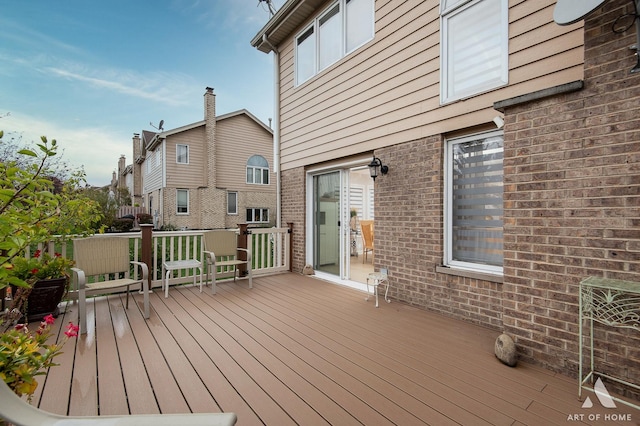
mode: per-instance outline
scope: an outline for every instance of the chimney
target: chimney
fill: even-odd
[[[215,117],[215,98],[214,89],[210,87],[207,87],[204,97],[205,97],[204,104],[204,119],[207,120],[209,116]]]
[[[205,132],[206,138],[204,150],[205,159],[207,159],[206,164],[207,169],[205,170],[206,182],[203,184],[211,188],[216,188],[215,159],[216,126],[215,95],[212,87],[207,87],[204,96]]]
[[[140,140],[140,134],[134,132],[132,140],[133,154],[133,158],[134,162],[138,161],[138,160],[142,153],[141,151]]]
[[[142,205],[142,169],[141,164],[142,158],[142,145],[139,133],[134,133],[132,138],[133,158],[133,168],[132,173],[133,187],[131,188],[132,206],[137,204]]]

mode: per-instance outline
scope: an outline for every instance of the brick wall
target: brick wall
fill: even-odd
[[[635,58],[628,47],[635,42],[635,29],[618,36],[611,32],[612,19],[631,11],[627,0],[609,1],[585,23],[585,77],[583,90],[510,107],[505,110],[505,221],[504,324],[506,331],[514,336],[524,359],[577,377],[578,347],[578,288],[580,280],[588,276],[594,276],[640,281],[640,75],[628,73],[635,64]],[[607,327],[597,326],[598,365],[605,371],[640,384],[640,336],[638,332],[617,332]]]
[[[376,150],[374,154],[389,166],[389,174],[376,178],[375,187],[375,255],[374,260],[376,269],[388,268],[392,285],[390,292],[392,297],[410,304],[486,326],[498,329],[501,325],[501,284],[480,279],[442,273],[435,269],[442,264],[443,250],[443,140],[441,136],[433,136],[428,138]]]
[[[305,169],[301,167],[281,172],[281,185],[282,190],[281,207],[282,222],[283,226],[290,222],[294,224],[292,239],[292,271],[297,272],[301,272],[306,263],[305,258],[305,224],[306,180]]]
[[[197,228],[202,229],[212,229],[225,228],[226,223],[225,223],[227,203],[227,195],[226,190],[210,187],[205,188],[200,188],[196,191],[200,194],[200,214],[194,218],[194,220],[198,219],[198,224]],[[194,189],[190,192],[196,192]]]
[[[225,223],[227,228],[235,228],[241,223],[246,223],[246,208],[269,208],[269,223],[256,224],[262,226],[275,226],[276,220],[276,198],[274,192],[247,191],[238,192],[238,215],[226,215],[226,219]],[[225,199],[224,205],[225,209],[224,214],[226,214],[226,197]]]

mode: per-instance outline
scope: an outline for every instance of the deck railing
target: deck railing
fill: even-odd
[[[273,274],[290,270],[291,260],[290,252],[291,244],[291,227],[283,228],[249,228],[244,226],[235,230],[238,235],[238,241],[239,247],[246,247],[252,255],[252,271],[254,276]],[[206,278],[206,264],[203,260],[203,252],[204,248],[202,236],[204,231],[200,230],[194,231],[153,231],[151,241],[151,261],[149,265],[149,271],[151,278],[151,288],[162,286],[162,262],[169,261],[196,259],[202,261],[204,278]],[[141,232],[129,232],[113,234],[95,234],[96,238],[115,236],[130,239],[130,260],[143,261],[143,238]],[[38,245],[37,249],[52,255],[60,255],[73,258],[73,245],[71,240],[56,239],[50,242]],[[193,282],[195,273],[197,283],[200,278],[197,270],[173,271],[169,281],[169,285]],[[216,276],[220,279],[233,277],[234,270],[225,270],[219,269]],[[133,274],[137,274],[137,269],[133,271]],[[32,254],[27,252],[28,257]]]

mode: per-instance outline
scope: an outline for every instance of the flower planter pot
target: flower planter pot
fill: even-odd
[[[35,283],[31,292],[28,297],[27,308],[27,318],[28,322],[39,321],[47,315],[51,314],[56,318],[59,313],[58,305],[64,296],[67,284],[67,277],[58,278],[45,280],[40,280]],[[13,293],[14,295],[16,290],[14,287]]]

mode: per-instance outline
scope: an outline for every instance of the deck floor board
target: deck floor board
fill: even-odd
[[[502,365],[492,353],[498,332],[395,302],[388,304],[381,297],[379,309],[362,292],[309,277],[287,273],[254,278],[254,289],[248,289],[245,281],[219,283],[216,296],[189,285],[170,288],[168,299],[159,290],[151,294],[151,319],[145,320],[142,315],[142,297],[137,293],[126,310],[123,295],[94,298],[88,306],[90,333],[68,342],[57,361],[60,365],[50,370],[31,402],[46,410],[62,414],[95,414],[219,412],[236,412],[239,425],[446,425],[515,425],[566,424],[570,414],[585,413],[583,424],[591,424],[577,397],[577,380],[521,362],[515,369]],[[69,304],[54,326],[63,331],[68,321],[77,321],[77,304]],[[636,423],[640,418],[639,411],[619,405],[615,414],[630,413]],[[588,413],[607,413],[596,401]]]

